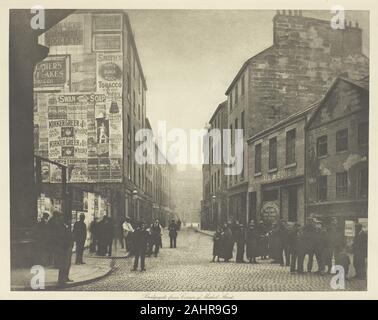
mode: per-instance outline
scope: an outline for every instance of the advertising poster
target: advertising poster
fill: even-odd
[[[116,104],[109,102],[105,93],[43,93],[39,92],[37,96],[37,108],[35,120],[38,125],[38,135],[36,130],[35,134],[36,144],[39,148],[38,154],[67,166],[67,183],[120,182],[122,178],[121,170],[122,158],[122,118],[120,112],[121,108]],[[44,169],[44,182],[61,183],[61,169],[54,165],[47,165]]]
[[[81,15],[71,15],[54,26],[49,30],[45,34],[45,44],[47,47],[56,46],[80,46],[84,45],[84,17]]]
[[[39,63],[36,66],[34,73],[34,90],[60,90],[68,86],[69,74],[69,69],[68,56],[64,55],[57,55],[55,56],[49,56]]]
[[[71,92],[92,92],[96,91],[96,54],[75,54],[77,53],[71,55]]]

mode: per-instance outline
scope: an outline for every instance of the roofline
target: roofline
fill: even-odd
[[[326,99],[330,93],[339,81],[342,80],[347,82],[351,84],[368,92],[370,90],[360,85],[353,82],[354,81],[340,76],[338,76],[334,81],[322,98],[317,108],[308,121],[306,125],[306,129],[308,129],[314,118],[315,118],[319,111],[322,107],[323,103]]]
[[[292,122],[299,119],[300,118],[305,118],[306,115],[313,110],[320,104],[321,100],[319,100],[309,105],[305,110],[297,112],[278,122],[274,124],[270,127],[259,132],[247,139],[247,143],[249,144],[258,139],[269,133],[281,128]]]
[[[253,56],[244,62],[244,63],[241,68],[236,75],[227,89],[225,93],[227,96],[230,91],[240,76],[244,71],[249,64],[253,59],[258,57],[259,55],[264,53],[270,49],[274,48],[274,45],[271,45],[262,51]]]
[[[226,100],[222,102],[221,102],[216,109],[213,114],[212,117],[211,117],[209,122],[211,123],[214,119],[214,118],[216,115],[220,110],[221,109],[227,105],[227,100]]]

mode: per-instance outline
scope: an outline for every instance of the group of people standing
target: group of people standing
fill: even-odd
[[[54,210],[51,218],[49,213],[45,212],[36,226],[34,231],[35,245],[35,263],[45,266],[52,265],[59,269],[58,281],[59,285],[63,285],[68,282],[72,281],[69,277],[69,273],[71,266],[71,259],[74,246],[75,245],[76,256],[75,263],[79,265],[84,264],[83,257],[85,246],[87,239],[87,226],[85,222],[85,215],[80,215],[78,220],[75,222],[71,232],[71,225],[65,221],[63,213]],[[121,222],[122,238],[121,244],[126,253],[126,257],[134,256],[134,265],[132,271],[137,270],[139,264],[141,271],[145,271],[145,257],[153,256],[157,257],[162,244],[162,240],[163,228],[157,218],[149,227],[145,222],[133,223],[128,217]],[[116,229],[112,219],[106,215],[99,221],[95,218],[89,226],[90,236],[90,242],[89,246],[90,252],[95,253],[99,256],[111,256],[115,230]],[[168,227],[170,240],[170,248],[176,248],[177,231],[179,230],[181,225],[180,221],[176,222],[172,220]]]
[[[218,227],[214,235],[213,256],[212,262],[221,258],[226,262],[230,261],[233,257],[235,244],[236,248],[235,263],[257,263],[257,256],[262,260],[270,259],[272,263],[290,267],[290,273],[304,273],[304,259],[308,255],[307,272],[312,272],[314,257],[317,262],[318,268],[316,272],[320,274],[331,273],[334,259],[336,265],[340,265],[344,268],[345,276],[349,275],[350,257],[347,251],[346,242],[343,230],[338,227],[337,220],[332,220],[328,225],[310,217],[303,227],[296,223],[290,226],[284,219],[273,224],[262,221],[257,225],[252,219],[246,227],[235,220]],[[353,259],[353,264],[356,272],[355,277],[361,279],[366,279],[367,235],[360,224],[355,225],[355,236],[352,247]]]
[[[84,216],[81,216],[79,221],[76,222],[72,232],[70,225],[65,222],[64,215],[60,212],[54,211],[51,218],[48,212],[43,213],[41,220],[38,222],[34,231],[36,251],[36,263],[45,266],[52,265],[59,269],[58,278],[59,285],[63,285],[68,282],[72,281],[69,277],[69,273],[71,265],[72,250],[73,248],[74,242],[76,242],[76,264],[83,264],[83,254],[86,235],[86,227],[84,221]]]

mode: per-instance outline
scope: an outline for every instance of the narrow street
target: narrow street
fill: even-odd
[[[210,263],[212,256],[212,237],[190,230],[181,230],[178,237],[178,247],[174,249],[169,249],[169,239],[166,232],[163,237],[163,248],[157,258],[151,257],[146,259],[147,272],[131,272],[133,259],[113,259],[116,269],[112,274],[100,280],[86,285],[74,287],[67,290],[90,291],[214,291],[322,291],[333,290],[330,285],[331,275],[321,276],[315,274],[291,275],[288,267],[283,267],[264,261],[257,265],[249,264],[238,264],[231,262]],[[346,282],[346,289],[355,291],[366,290],[366,281],[353,279]]]

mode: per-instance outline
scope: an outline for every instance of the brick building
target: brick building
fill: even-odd
[[[336,217],[343,221],[346,219],[367,218],[368,212],[368,156],[369,122],[369,82],[368,77],[358,82],[339,77],[334,82],[309,121],[307,126],[306,157],[306,172],[307,178],[306,193],[307,215],[322,218]]]
[[[244,150],[248,149],[246,139],[293,114],[302,110],[322,97],[337,76],[344,75],[352,79],[359,79],[368,74],[369,60],[362,52],[362,32],[357,23],[353,26],[348,22],[345,29],[332,29],[329,21],[311,18],[302,16],[302,11],[278,11],[273,20],[273,44],[269,47],[246,61],[234,78],[226,91],[228,103],[228,129],[244,129]],[[230,176],[228,181],[229,207],[229,215],[246,222],[248,203],[247,191],[248,185],[246,177],[250,176],[248,172],[248,157],[244,156],[244,169],[239,176]]]
[[[292,222],[298,222],[303,225],[305,218],[305,199],[304,195],[305,183],[305,127],[308,119],[318,105],[317,102],[303,111],[298,112],[264,130],[261,131],[248,139],[249,175],[248,198],[249,196],[248,220],[252,219],[256,221],[264,220],[272,222],[276,222],[280,219],[284,219]]]

